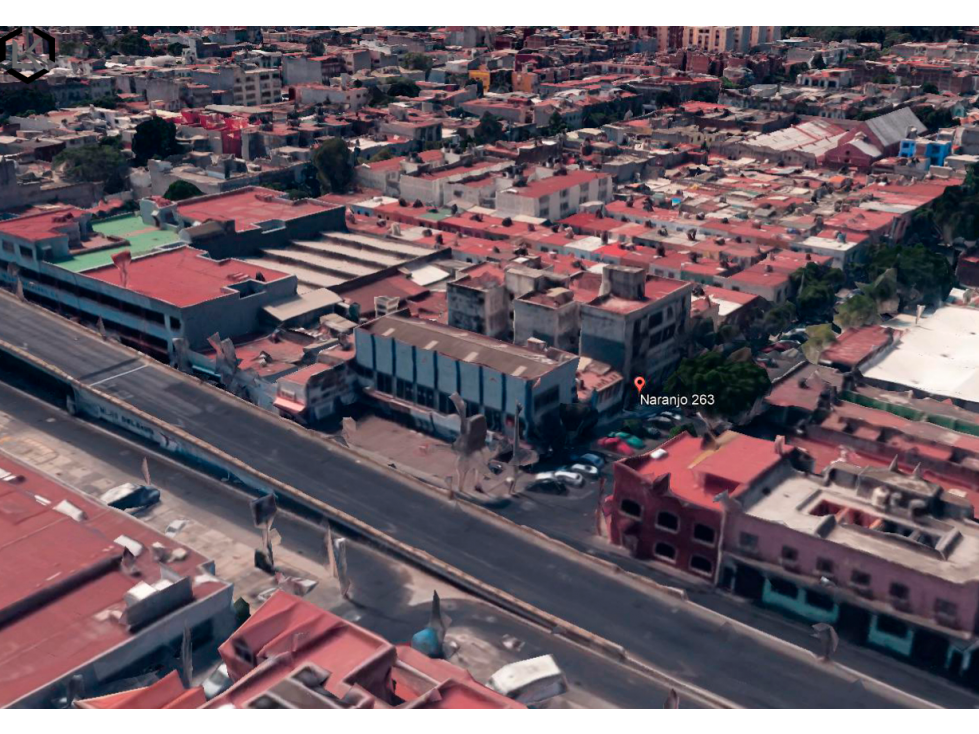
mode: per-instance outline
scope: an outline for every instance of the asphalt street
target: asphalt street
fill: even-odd
[[[663,671],[747,707],[834,708],[875,708],[913,705],[914,701],[885,688],[871,685],[838,666],[818,663],[812,655],[795,652],[779,641],[727,621],[699,607],[636,586],[569,554],[464,510],[341,451],[328,451],[319,439],[299,434],[269,415],[263,415],[215,389],[182,378],[171,369],[77,329],[56,316],[4,297],[0,302],[0,338],[23,347],[35,355],[88,383],[191,433],[264,472],[537,607],[621,645]],[[911,694],[950,706],[974,706],[973,695],[918,676]]]
[[[428,622],[430,592],[437,590],[451,622],[447,639],[459,646],[452,658],[482,681],[504,664],[545,654],[553,655],[569,681],[570,691],[547,707],[582,707],[655,708],[662,706],[668,691],[662,684],[466,594],[359,540],[351,539],[347,554],[352,583],[350,602],[341,598],[338,592],[312,595],[316,602],[392,641],[405,642]],[[140,482],[143,452],[110,430],[103,430],[0,382],[0,451],[90,493],[103,491],[107,483]],[[208,529],[205,534],[226,533],[243,544],[258,544],[260,535],[252,525],[248,494],[176,463],[148,457],[152,479],[164,496],[155,511],[178,507],[178,511]],[[286,551],[285,564],[289,568],[289,551],[305,558],[325,572],[326,562],[322,527],[281,510],[274,523],[281,540],[276,552]],[[235,574],[219,555],[216,559],[218,575],[236,582],[236,596],[242,593]],[[203,676],[216,664],[211,659],[199,661]],[[698,702],[683,697],[680,707],[695,708]],[[194,535],[185,530],[181,539],[195,546]],[[165,526],[170,516],[165,511],[161,522],[151,522],[155,527]],[[297,570],[302,575],[309,566]]]

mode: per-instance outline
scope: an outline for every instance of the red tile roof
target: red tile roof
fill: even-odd
[[[211,220],[220,221],[233,221],[237,232],[257,229],[259,223],[274,220],[292,220],[326,211],[330,207],[314,199],[291,201],[280,192],[261,187],[247,187],[234,191],[190,199],[177,205],[177,211],[183,218],[201,223]]]
[[[77,224],[79,218],[85,215],[84,211],[72,206],[65,206],[56,209],[18,217],[0,222],[0,233],[8,235],[32,242],[63,236],[65,228]]]
[[[773,442],[729,431],[721,436],[716,444],[706,443],[704,439],[691,436],[684,432],[662,444],[659,448],[666,454],[656,460],[651,453],[623,460],[626,465],[649,480],[670,474],[670,492],[682,500],[709,509],[717,509],[714,497],[727,490],[733,497],[738,495],[782,460]]]
[[[124,611],[124,595],[140,580],[153,584],[161,578],[160,568],[148,548],[157,541],[169,548],[182,547],[123,512],[114,510],[0,454],[0,469],[24,478],[18,483],[0,482],[0,578],[0,617],[6,620],[0,627],[0,706],[6,706],[46,684],[62,678],[133,639],[135,635],[124,623],[100,615],[113,610]],[[124,547],[113,541],[123,535],[138,541],[146,550],[135,559],[141,579],[124,574],[119,565]],[[189,549],[186,559],[168,564],[174,572],[189,577],[207,559]],[[194,599],[202,599],[225,587],[223,581],[194,584]],[[86,513],[80,522],[54,509],[64,500]]]
[[[231,704],[239,708],[271,688],[300,668],[312,664],[330,673],[323,685],[324,692],[341,701],[356,688],[366,708],[390,708],[390,701],[416,702],[422,708],[521,709],[525,707],[477,683],[467,671],[448,662],[429,658],[405,645],[394,646],[381,637],[309,602],[277,590],[219,649],[234,683],[230,689],[207,703],[206,708],[217,708]],[[237,651],[241,647],[252,653],[255,664],[244,661]],[[435,687],[439,693],[425,701],[416,701]],[[274,657],[280,658],[277,665],[261,664]],[[381,691],[389,688],[387,696]]]
[[[894,338],[894,330],[878,325],[848,329],[838,336],[835,342],[823,351],[819,361],[855,367],[878,351],[884,346],[892,342]]]
[[[235,294],[232,285],[248,280],[255,280],[260,272],[268,282],[293,277],[288,274],[234,259],[217,261],[210,259],[204,252],[188,246],[151,254],[134,259],[128,264],[128,278],[126,289],[178,307],[187,307],[218,298]],[[122,272],[113,264],[87,271],[84,276],[122,287]]]

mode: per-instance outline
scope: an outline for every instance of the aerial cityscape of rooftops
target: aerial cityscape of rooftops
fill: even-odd
[[[977,708],[979,698],[979,27],[691,26],[25,27],[0,30],[0,706],[36,709],[300,709]]]

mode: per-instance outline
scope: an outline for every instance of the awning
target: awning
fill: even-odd
[[[274,406],[282,410],[295,414],[299,414],[306,410],[307,406],[303,403],[280,396],[277,396],[274,401]]]

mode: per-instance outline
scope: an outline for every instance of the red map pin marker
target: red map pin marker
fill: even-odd
[[[641,393],[643,389],[646,382],[643,377],[637,377],[633,380],[638,392]]]

